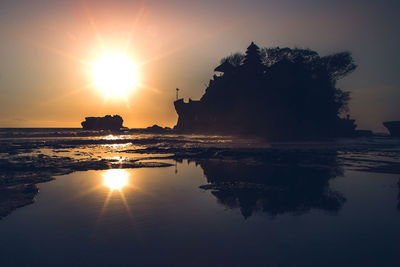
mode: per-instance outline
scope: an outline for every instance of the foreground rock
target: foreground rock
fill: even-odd
[[[22,185],[16,187],[4,188],[0,188],[0,219],[6,216],[16,209],[32,203],[34,202],[34,199],[39,190],[36,185],[32,184]]]

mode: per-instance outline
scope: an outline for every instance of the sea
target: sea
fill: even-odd
[[[0,266],[399,266],[400,234],[400,140],[383,134],[364,137],[295,142],[270,142],[261,138],[149,133],[139,130],[89,132],[78,129],[46,128],[42,129],[0,129],[0,193],[34,184],[38,189],[31,202],[20,205],[10,198],[0,198],[0,206],[15,205],[0,218]]]

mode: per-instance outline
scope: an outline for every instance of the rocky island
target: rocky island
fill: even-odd
[[[86,116],[85,121],[81,122],[83,129],[88,130],[119,130],[125,127],[123,125],[123,120],[121,116],[117,115],[111,116],[112,115],[107,115],[103,117],[87,117]]]
[[[400,121],[387,121],[389,122],[384,122],[383,125],[387,128],[390,133],[391,136],[394,137],[400,137]]]
[[[252,42],[245,54],[237,53],[221,60],[221,64],[215,69],[215,73],[201,99],[196,101],[189,99],[189,103],[177,98],[174,105],[179,118],[174,129],[178,132],[189,133],[200,133],[246,135],[253,135],[265,137],[271,140],[294,139],[303,139],[346,136],[351,136],[355,133],[356,124],[346,112],[348,111],[349,92],[336,87],[336,82],[357,68],[349,52],[343,52],[322,57],[316,52],[308,49],[274,48],[260,48]]]

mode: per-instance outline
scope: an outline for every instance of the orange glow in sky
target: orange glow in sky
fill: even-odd
[[[398,104],[400,79],[396,69],[400,56],[395,53],[399,40],[395,25],[398,19],[398,1],[381,2],[377,1],[321,1],[311,0],[306,3],[293,0],[281,1],[261,1],[257,0],[241,1],[188,1],[178,0],[126,1],[122,0],[106,1],[85,0],[79,1],[45,0],[38,1],[26,0],[13,1],[5,0],[0,9],[0,32],[2,36],[0,47],[0,127],[78,127],[85,117],[118,114],[124,119],[124,126],[132,128],[143,128],[155,124],[172,127],[177,123],[177,115],[173,103],[177,87],[181,98],[200,99],[222,58],[237,52],[243,52],[252,40],[261,47],[308,47],[324,55],[346,50],[351,51],[359,67],[354,74],[342,80],[338,86],[353,93],[349,113],[356,119],[360,129],[383,131],[382,121],[397,120],[400,108]]]

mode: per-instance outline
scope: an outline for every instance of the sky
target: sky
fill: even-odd
[[[383,121],[400,120],[400,76],[398,72],[400,39],[398,32],[400,3],[396,1],[354,1],[280,0],[214,1],[152,0],[148,1],[60,0],[1,0],[0,8],[0,127],[79,127],[85,116],[103,116],[107,114],[120,114],[124,119],[124,125],[128,127],[146,127],[155,124],[172,127],[176,124],[177,117],[173,104],[176,88],[180,89],[180,97],[197,99],[201,97],[221,58],[236,52],[244,52],[252,40],[260,47],[294,47],[309,48],[316,51],[322,56],[341,51],[350,51],[358,66],[357,70],[337,83],[340,88],[351,92],[350,115],[357,120],[358,128],[384,132]],[[113,52],[125,51],[138,66],[140,84],[133,89],[126,98],[106,98],[102,92],[91,85],[90,64],[101,58],[105,50]]]

